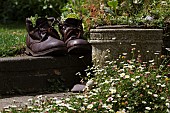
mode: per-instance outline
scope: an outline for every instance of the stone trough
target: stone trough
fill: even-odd
[[[89,41],[92,45],[92,58],[94,58],[99,61],[100,61],[101,66],[105,61],[105,60],[109,60],[109,58],[106,59],[105,55],[106,56],[110,57],[110,59],[115,59],[119,58],[123,53],[126,54],[127,58],[130,59],[133,57],[132,55],[138,56],[140,53],[142,61],[146,61],[154,59],[158,57],[160,57],[162,51],[163,41],[162,39],[163,35],[163,30],[161,29],[152,29],[132,28],[123,28],[115,26],[104,26],[96,29],[91,29],[90,32],[90,39]],[[132,49],[135,49],[135,54],[131,54]],[[109,53],[105,50],[108,50],[109,48]]]

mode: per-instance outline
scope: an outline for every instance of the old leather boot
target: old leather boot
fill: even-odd
[[[82,20],[80,20],[72,18],[68,18],[62,23],[63,22],[59,22],[59,30],[62,35],[63,39],[63,40],[66,44],[67,45],[68,53],[77,54],[88,54],[90,53],[91,55],[92,48],[90,44],[87,40],[83,39],[83,31]]]
[[[39,18],[37,19],[35,27],[33,27],[33,25],[29,18],[26,18],[26,28],[28,33],[26,39],[26,45],[27,45],[26,49],[26,53],[29,55],[36,56],[53,55],[58,55],[65,54],[67,51],[66,44],[62,41],[61,41],[57,31],[49,24],[49,21],[52,19],[43,18]]]

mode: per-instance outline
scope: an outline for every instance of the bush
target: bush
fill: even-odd
[[[0,14],[1,12],[0,18],[1,18],[0,20],[5,21],[3,22],[10,20],[25,20],[26,17],[29,17],[34,15],[37,14],[41,16],[47,16],[45,15],[53,16],[57,17],[60,16],[60,7],[61,9],[64,5],[66,1],[66,0],[34,0],[7,0],[5,1],[1,1]]]

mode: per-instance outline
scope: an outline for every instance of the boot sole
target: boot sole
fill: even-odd
[[[79,54],[77,55],[91,54],[92,52],[92,47],[89,45],[75,45],[75,46],[68,48],[68,53],[71,54]]]
[[[45,56],[45,55],[49,56],[53,56],[62,55],[66,54],[67,50],[66,47],[62,47],[54,48],[44,51],[36,53],[35,54],[32,50],[31,52],[31,48],[30,50],[27,46],[26,49],[25,53],[28,55],[37,57],[35,56]]]

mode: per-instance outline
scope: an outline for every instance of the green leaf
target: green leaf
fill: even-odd
[[[71,13],[67,15],[67,18],[72,18],[79,19],[78,15],[74,13]]]
[[[118,5],[118,1],[116,0],[111,0],[113,1],[108,1],[107,3],[109,6],[110,7],[114,9],[115,11],[116,9],[116,8]]]

